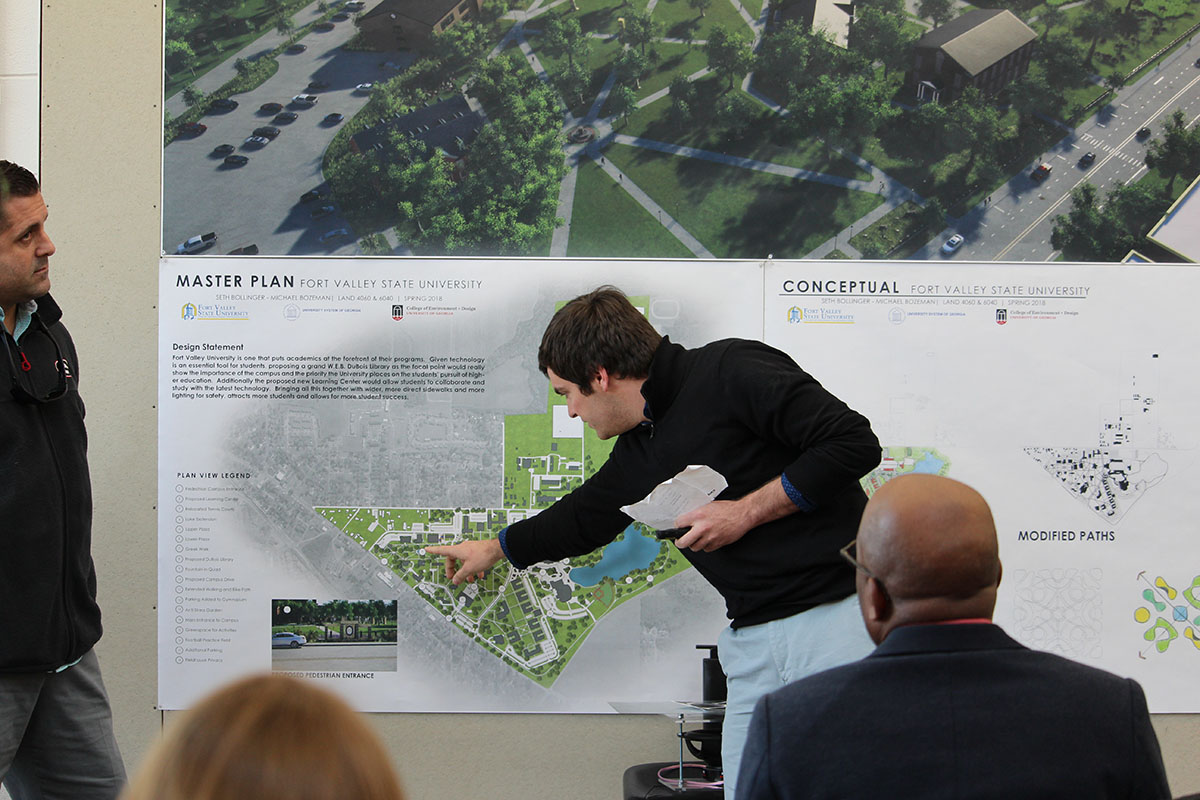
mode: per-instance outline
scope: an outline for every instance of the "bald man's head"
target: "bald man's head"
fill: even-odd
[[[932,475],[911,474],[888,481],[869,501],[860,523],[857,548],[858,560],[874,575],[874,581],[859,574],[860,601],[869,632],[877,643],[893,628],[902,625],[962,618],[991,618],[1001,571],[994,523],[988,505],[977,491],[957,481]]]

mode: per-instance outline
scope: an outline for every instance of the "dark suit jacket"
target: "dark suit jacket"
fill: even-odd
[[[1136,682],[1047,653],[1026,649],[993,624],[914,625],[895,629],[874,652],[862,660],[813,675],[766,695],[756,706],[741,766],[737,800],[848,798],[1056,798],[1170,798],[1163,763],[1142,690]]]

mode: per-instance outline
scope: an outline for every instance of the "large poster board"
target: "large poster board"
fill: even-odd
[[[501,567],[479,584],[448,587],[440,560],[424,554],[423,545],[493,535],[506,523],[536,513],[604,463],[609,446],[567,413],[536,367],[536,348],[555,304],[611,280],[636,298],[655,325],[678,341],[695,344],[726,336],[758,336],[761,331],[761,271],[754,265],[624,262],[589,271],[563,262],[165,259],[161,271],[160,436],[160,704],[175,709],[241,672],[274,668],[327,679],[363,709],[445,711],[611,711],[610,703],[700,697],[698,644],[712,643],[724,624],[724,604],[673,549],[631,529],[601,556],[541,566],[519,573]]]
[[[974,265],[967,271],[925,264],[702,262],[491,262],[387,260],[166,259],[161,273],[160,432],[160,703],[174,709],[235,674],[272,667],[325,680],[366,710],[608,711],[610,702],[698,698],[696,644],[713,641],[724,623],[720,599],[668,546],[660,547],[634,529],[600,554],[514,573],[503,567],[480,583],[453,591],[423,545],[485,535],[552,502],[602,463],[608,450],[561,406],[536,368],[536,344],[556,304],[606,281],[622,286],[671,339],[693,346],[726,336],[756,337],[783,349],[871,421],[883,444],[880,466],[863,480],[868,491],[899,473],[929,470],[977,486],[996,513],[1005,572],[996,619],[1022,642],[1139,679],[1155,712],[1200,711],[1200,699],[1188,680],[1200,658],[1200,563],[1189,533],[1200,503],[1188,480],[1196,459],[1200,371],[1186,332],[1200,273],[1182,269],[1103,266]]]
[[[849,270],[789,262],[766,270],[765,339],[786,351],[869,417],[884,447],[883,475],[911,469],[949,475],[979,489],[995,512],[1004,571],[995,619],[1023,643],[1139,679],[1153,712],[1195,712],[1200,701],[1191,679],[1200,661],[1200,562],[1192,535],[1200,504],[1191,482],[1200,427],[1195,400],[1200,390],[1197,356],[1186,332],[1194,326],[1189,298],[1200,284],[1200,273],[1188,269],[1091,266],[972,265],[968,270],[926,265],[863,265]]]

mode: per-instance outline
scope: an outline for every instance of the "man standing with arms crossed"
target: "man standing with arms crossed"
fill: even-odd
[[[689,350],[662,337],[617,288],[603,287],[569,302],[552,317],[539,349],[539,366],[566,403],[568,414],[590,425],[600,439],[617,438],[608,462],[579,488],[539,514],[505,528],[497,538],[426,548],[429,553],[446,556],[447,575],[457,583],[475,578],[506,557],[515,568],[587,553],[607,545],[632,522],[619,508],[643,499],[654,487],[689,465],[706,465],[724,476],[730,486],[713,502],[677,518],[676,525],[690,529],[675,541],[685,556],[724,597],[731,624],[718,639],[720,661],[729,681],[722,754],[727,796],[731,798],[750,715],[759,696],[807,674],[860,658],[872,648],[858,618],[853,571],[837,553],[853,537],[866,500],[858,480],[880,462],[879,444],[866,419],[824,389],[785,354],[753,340],[725,340]]]
[[[95,598],[95,573],[90,553],[92,505],[83,404],[78,394],[78,362],[73,342],[60,321],[61,311],[49,294],[49,257],[56,251],[44,228],[48,213],[35,175],[15,164],[0,159],[0,337],[0,582],[0,780],[14,799],[110,800],[118,795],[126,776],[113,734],[112,717],[93,646],[101,634],[100,611]]]

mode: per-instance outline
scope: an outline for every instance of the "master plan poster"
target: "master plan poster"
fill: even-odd
[[[722,601],[673,548],[632,527],[599,554],[515,571],[502,564],[480,582],[454,587],[446,581],[442,560],[426,555],[426,545],[493,536],[504,525],[537,513],[602,465],[610,447],[568,414],[537,367],[536,348],[556,305],[606,282],[623,287],[660,331],[689,346],[724,337],[762,335],[762,269],[756,264],[661,262],[553,262],[166,258],[160,266],[160,705],[177,709],[239,674],[270,669],[301,674],[326,682],[365,711],[612,711],[610,703],[700,699],[701,644],[712,644],[726,623]]]
[[[785,350],[839,396],[868,416],[883,445],[881,465],[868,484],[910,471],[947,475],[976,487],[988,500],[995,515],[1004,570],[995,619],[1019,641],[1136,679],[1144,686],[1152,712],[1197,712],[1200,706],[1200,550],[1195,542],[1200,503],[1195,485],[1199,431],[1200,359],[1196,352],[1194,299],[1200,289],[1200,273],[1188,268],[1139,268],[1134,272],[1111,266],[972,265],[968,268],[858,264],[851,268],[790,262],[767,267],[765,278],[765,340]]]

